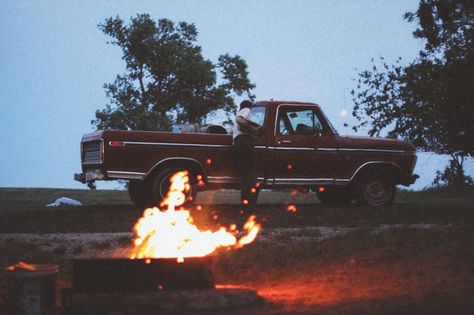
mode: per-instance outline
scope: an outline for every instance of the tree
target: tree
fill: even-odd
[[[113,83],[105,84],[104,88],[109,101],[105,109],[96,111],[96,119],[91,123],[99,129],[154,130],[170,130],[173,123],[201,123],[209,112],[221,109],[230,112],[236,110],[233,97],[245,94],[252,98],[250,92],[255,86],[248,78],[247,64],[240,56],[220,55],[217,66],[202,56],[202,48],[196,44],[198,34],[195,25],[184,22],[174,23],[167,19],[159,19],[156,23],[148,14],[141,14],[132,18],[127,26],[120,17],[110,18],[98,26],[100,30],[113,39],[110,43],[122,49],[126,72],[117,76]],[[217,71],[221,72],[221,78],[217,78]]]
[[[415,38],[425,39],[426,45],[420,52],[418,57],[407,66],[402,66],[399,58],[394,65],[389,65],[382,57],[379,63],[372,60],[372,69],[360,72],[356,89],[352,91],[354,106],[353,115],[358,121],[358,125],[354,126],[354,130],[364,127],[369,127],[369,135],[377,135],[386,130],[389,136],[402,138],[411,141],[419,150],[451,155],[451,173],[459,178],[452,182],[465,183],[463,164],[465,158],[474,155],[474,2],[469,0],[421,0],[418,9],[415,13],[407,12],[404,18],[410,22],[418,22],[419,26],[413,34]]]

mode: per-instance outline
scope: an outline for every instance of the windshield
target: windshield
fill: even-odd
[[[332,124],[325,114],[321,109],[320,111],[321,113],[324,117],[328,124],[328,125],[334,134],[338,135],[338,132],[337,131]]]

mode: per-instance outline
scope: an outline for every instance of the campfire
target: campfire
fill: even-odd
[[[145,209],[143,215],[137,222],[133,228],[135,234],[134,241],[134,246],[130,255],[127,259],[79,259],[73,260],[74,278],[74,289],[78,292],[141,292],[161,290],[206,289],[212,289],[215,285],[214,275],[212,271],[213,255],[217,249],[235,249],[240,248],[254,241],[261,228],[254,215],[250,216],[245,223],[242,230],[238,230],[236,224],[232,224],[228,227],[221,227],[214,231],[208,230],[201,230],[194,224],[190,211],[182,208],[186,198],[186,193],[190,188],[189,172],[182,171],[173,175],[170,180],[170,189],[164,201],[157,207]]]
[[[261,228],[254,215],[250,216],[244,225],[242,233],[238,231],[234,223],[227,228],[222,227],[215,231],[201,231],[194,223],[188,210],[177,210],[178,206],[184,205],[186,192],[190,189],[189,173],[184,170],[173,175],[170,180],[170,189],[160,207],[149,208],[144,211],[143,215],[134,226],[133,230],[136,236],[134,243],[135,247],[131,255],[131,259],[156,258],[175,258],[182,263],[186,257],[203,257],[214,252],[219,248],[239,248],[254,241]]]

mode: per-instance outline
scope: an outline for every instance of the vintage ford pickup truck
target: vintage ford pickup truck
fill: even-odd
[[[412,174],[417,158],[415,148],[410,143],[398,140],[366,137],[343,136],[338,134],[318,105],[311,103],[280,101],[258,101],[251,110],[252,120],[265,128],[264,134],[255,139],[258,178],[262,188],[271,189],[290,188],[315,190],[323,203],[343,204],[353,202],[375,206],[383,206],[393,201],[398,184],[409,186],[419,176]],[[75,174],[75,180],[90,184],[97,180],[109,180],[122,179],[129,180],[128,188],[131,199],[138,205],[158,204],[167,193],[170,175],[179,170],[189,170],[193,184],[186,199],[192,202],[198,190],[239,187],[239,177],[234,168],[232,149],[232,136],[228,134],[212,133],[182,133],[135,131],[104,130],[84,135],[81,142],[82,173]],[[211,128],[215,132],[224,128]]]

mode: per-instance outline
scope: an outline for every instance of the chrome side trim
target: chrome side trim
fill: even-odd
[[[153,142],[148,142],[128,141],[124,141],[122,142],[126,145],[143,145],[164,146],[176,146],[197,147],[209,147],[216,148],[214,147],[223,148],[229,148],[233,146],[231,145],[209,144],[199,144],[187,143],[183,143]]]
[[[232,146],[233,145],[228,145],[208,144],[202,144],[182,143],[172,143],[152,142],[141,142],[127,141],[123,141],[124,145],[146,145],[167,146],[180,146],[201,147],[214,147],[227,148],[231,148]],[[265,149],[268,147],[264,146],[255,146],[256,149]],[[108,143],[112,142],[114,141],[108,141],[110,142]]]
[[[374,149],[356,148],[339,148],[339,151],[352,152],[372,152],[391,153],[395,153],[402,154],[408,152],[412,152],[410,151],[399,150],[381,149]]]
[[[117,171],[107,171],[108,178],[109,177],[113,178],[128,179],[132,179],[141,180],[145,175],[145,173],[137,172]]]
[[[315,151],[315,148],[307,147],[283,147],[269,146],[268,149],[273,150],[286,150],[303,151]]]
[[[374,149],[366,149],[362,148],[358,149],[352,148],[323,148],[301,147],[285,147],[269,146],[268,149],[273,150],[302,150],[306,151],[325,152],[337,152],[341,151],[348,152],[367,152],[380,153],[384,153],[403,154],[410,155],[417,154],[410,151],[396,150]]]
[[[311,185],[326,184],[330,184],[334,182],[334,178],[275,178],[274,181],[274,185],[288,185],[297,184],[295,185],[302,184]]]
[[[223,176],[208,176],[207,178],[209,183],[214,184],[225,184],[236,183],[240,183],[241,179],[237,177]],[[261,182],[265,181],[266,180],[262,177],[258,177],[257,180]]]

